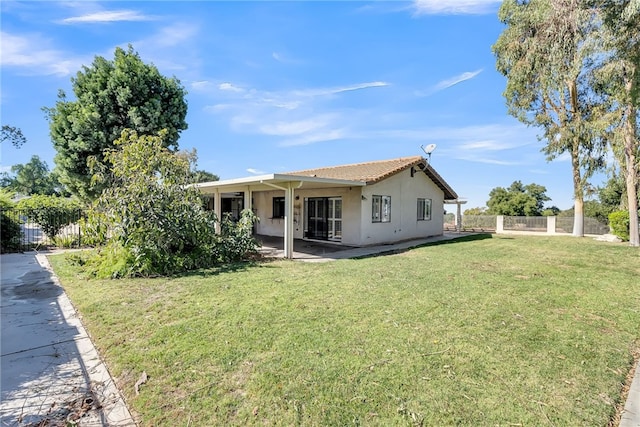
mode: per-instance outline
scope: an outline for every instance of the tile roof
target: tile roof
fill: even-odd
[[[290,172],[285,173],[288,175],[305,176],[336,179],[341,179],[364,182],[370,184],[378,182],[399,172],[409,167],[414,166],[424,159],[420,156],[409,157],[387,160],[335,166],[312,169]]]
[[[284,173],[284,175],[289,175],[348,180],[364,182],[367,184],[373,184],[383,180],[411,167],[419,166],[445,194],[445,199],[456,199],[457,195],[438,173],[433,169],[423,157],[419,156],[413,156],[394,159],[336,166],[304,170]]]

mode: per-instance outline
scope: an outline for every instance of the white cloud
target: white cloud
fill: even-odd
[[[50,41],[36,34],[22,35],[15,35],[2,31],[0,34],[0,63],[2,67],[13,67],[25,69],[26,74],[39,75],[54,75],[65,76],[77,71],[85,61],[79,58],[75,58],[62,51],[49,47]]]
[[[296,91],[293,92],[293,95],[305,97],[310,97],[331,95],[338,94],[343,92],[347,92],[365,89],[389,86],[389,83],[385,82],[377,81],[369,82],[356,84],[352,85],[342,86],[330,88],[321,88]]]
[[[265,173],[264,171],[252,168],[247,168],[246,171],[251,174],[256,175],[264,175]]]
[[[269,135],[283,136],[298,135],[308,133],[327,126],[330,122],[329,117],[315,117],[310,119],[298,121],[282,121],[271,124],[266,124],[259,127],[261,133]]]
[[[333,129],[331,130],[323,130],[319,132],[314,132],[306,134],[299,138],[289,139],[281,142],[278,146],[285,147],[296,146],[314,144],[314,143],[331,141],[335,140],[342,139],[348,136],[347,132],[342,129]]]
[[[288,65],[304,65],[305,61],[298,59],[291,55],[287,53],[283,52],[277,52],[273,51],[271,57],[276,61],[283,64]]]
[[[206,80],[202,80],[198,81],[194,81],[190,83],[190,88],[196,91],[206,91],[211,88],[212,84],[212,83]]]
[[[494,151],[499,151],[506,150],[514,148],[514,144],[513,141],[487,140],[479,140],[477,141],[465,142],[458,147],[462,150],[471,150]]]
[[[156,47],[160,47],[162,48],[178,46],[183,47],[184,43],[194,38],[199,30],[198,26],[192,23],[188,23],[176,23],[175,24],[161,29],[160,32],[153,37],[153,41],[155,41]]]
[[[304,145],[356,136],[352,129],[358,127],[354,118],[356,114],[366,115],[366,111],[360,110],[356,113],[352,111],[346,112],[338,108],[333,108],[331,104],[337,98],[346,97],[349,92],[388,86],[389,82],[373,81],[333,87],[323,87],[294,90],[268,91],[242,87],[230,82],[225,82],[218,85],[218,90],[211,93],[214,99],[224,101],[204,108],[208,111],[227,121],[231,129],[239,133],[263,135],[286,138],[279,142],[279,146],[293,146]]]
[[[466,72],[441,81],[435,85],[433,91],[440,91],[451,87],[460,83],[471,79],[475,77],[484,70],[480,69],[475,71],[470,72]]]
[[[490,164],[504,166],[515,166],[523,164],[519,161],[515,161],[496,159],[487,157],[458,155],[454,157],[459,160],[463,160],[478,163]]]
[[[449,15],[456,14],[486,14],[495,12],[501,0],[414,0],[414,10],[416,15],[441,15],[445,14]]]
[[[130,10],[114,10],[112,11],[101,11],[63,19],[64,20],[58,21],[65,24],[86,23],[105,23],[127,21],[147,21],[155,19],[154,17],[142,14],[136,11]]]
[[[218,85],[218,89],[222,91],[227,91],[240,93],[245,91],[243,89],[228,82],[225,82]]]

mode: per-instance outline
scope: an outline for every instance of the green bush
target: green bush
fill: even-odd
[[[14,193],[4,189],[0,189],[0,248],[2,252],[19,248],[22,235],[22,233],[19,220],[16,213],[12,211],[14,204],[12,200]]]
[[[17,209],[23,211],[29,220],[37,224],[48,238],[53,241],[56,236],[62,228],[78,220],[80,215],[81,205],[76,201],[71,199],[55,196],[36,195],[20,200],[16,205]]]
[[[625,210],[626,211],[616,211],[609,214],[609,225],[612,233],[624,241],[628,241],[630,236],[629,235],[629,229],[630,221],[629,212]]]
[[[253,226],[258,220],[257,216],[249,209],[242,210],[240,221],[233,222],[228,214],[221,223],[221,240],[218,246],[217,251],[220,262],[233,262],[245,258],[250,255],[257,253],[258,245],[257,241],[253,237]]]
[[[222,238],[215,233],[215,214],[203,208],[200,191],[189,184],[191,177],[189,158],[177,155],[164,147],[165,131],[156,136],[138,136],[134,131],[123,131],[121,138],[114,143],[118,149],[106,153],[105,158],[111,169],[108,175],[111,179],[108,186],[89,212],[86,222],[89,242],[96,244],[106,243],[87,264],[91,273],[99,277],[120,277],[169,275],[199,268],[211,267],[219,261],[216,246]],[[100,180],[101,176],[97,174],[94,179]]]
[[[105,216],[94,210],[90,210],[90,214],[85,217],[80,219],[79,222],[80,230],[82,230],[82,244],[86,246],[95,247],[106,245],[108,241],[109,230]]]
[[[6,209],[0,208],[0,247],[3,252],[19,248],[22,234],[20,223],[14,215],[12,215],[11,211]]]

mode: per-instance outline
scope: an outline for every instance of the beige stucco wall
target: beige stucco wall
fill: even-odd
[[[444,206],[444,194],[424,172],[417,170],[412,178],[410,170],[406,170],[378,183],[364,187],[361,213],[361,234],[362,238],[360,244],[364,246],[438,235],[443,234]],[[387,223],[372,223],[372,195],[391,196],[391,221]],[[417,221],[417,198],[432,199],[431,221]]]
[[[347,245],[360,245],[360,220],[361,198],[360,187],[340,187],[338,188],[316,189],[307,190],[303,188],[295,190],[294,211],[294,238],[301,240],[304,236],[304,199],[311,197],[342,197],[343,224],[342,239],[341,243]],[[273,197],[284,197],[284,191],[253,192],[253,207],[260,219],[256,229],[258,234],[273,236],[284,236],[284,219],[280,218],[272,219]]]
[[[343,205],[342,245],[365,246],[443,234],[444,194],[423,172],[418,169],[412,178],[410,170],[406,170],[376,184],[360,187],[345,187],[322,189],[296,189],[294,204],[294,239],[304,239],[304,199],[310,197],[341,197]],[[256,228],[258,234],[280,237],[284,235],[284,219],[272,218],[272,197],[284,197],[284,190],[252,192],[253,207],[260,220]],[[391,196],[391,223],[371,223],[372,195]],[[417,198],[432,199],[431,221],[417,221]]]

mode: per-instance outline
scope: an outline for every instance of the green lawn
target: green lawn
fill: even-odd
[[[144,426],[284,425],[325,426],[497,425],[606,426],[620,404],[622,383],[632,364],[632,351],[640,346],[640,250],[623,245],[566,237],[484,236],[418,248],[401,254],[317,264],[281,261],[240,265],[167,279],[89,280],[62,256],[52,257],[52,264],[123,391],[130,407]],[[144,370],[150,377],[136,396],[133,385]]]

